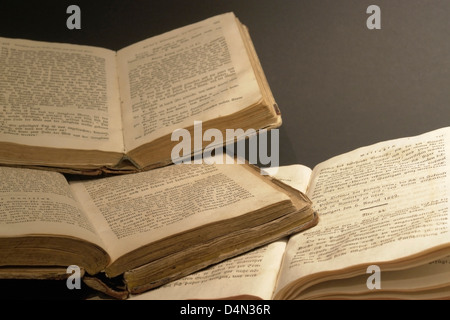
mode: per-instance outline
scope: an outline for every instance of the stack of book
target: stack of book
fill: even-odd
[[[104,295],[120,299],[212,299],[235,298],[281,299],[366,298],[450,298],[450,248],[448,188],[450,129],[444,128],[416,137],[388,141],[335,157],[310,169],[300,165],[261,170],[252,163],[220,151],[264,131],[278,128],[282,123],[281,114],[270,89],[246,27],[230,12],[134,44],[116,52],[97,47],[4,38],[0,38],[0,107],[2,111],[0,122],[0,279],[68,279],[68,271],[78,268],[82,282]]]
[[[219,150],[245,138],[248,134],[280,127],[281,115],[270,90],[246,28],[231,12],[136,43],[117,52],[95,47],[0,38],[2,73],[0,83],[1,104],[3,113],[0,132],[1,191],[0,258],[0,277],[9,279],[30,278],[63,278],[69,266],[77,266],[85,283],[112,296],[123,298],[155,288],[209,266],[313,226],[319,219],[304,194],[260,172],[251,162],[238,163],[235,158],[224,153],[220,159],[232,165],[218,164]],[[205,150],[217,150],[214,156],[205,154]],[[173,132],[184,134],[174,140]],[[195,156],[193,165],[184,164]]]

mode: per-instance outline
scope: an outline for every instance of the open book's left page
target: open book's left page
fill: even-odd
[[[80,248],[76,243],[80,244],[81,248],[94,247],[100,248],[103,246],[94,225],[82,209],[72,194],[68,183],[62,174],[54,172],[18,168],[0,167],[0,266],[14,266],[18,267],[41,266],[61,266],[66,267],[72,264],[80,264],[83,259],[67,258]],[[100,257],[106,256],[102,250],[93,249],[96,253],[100,252]],[[107,262],[103,261],[104,265],[98,268],[104,268]],[[83,255],[89,255],[85,251]]]
[[[13,158],[14,164],[52,165],[61,162],[55,150],[62,149],[69,150],[96,150],[121,154],[124,152],[118,82],[116,71],[116,52],[97,47],[16,39],[0,38],[0,64],[2,68],[0,75],[0,142],[6,146],[1,148],[0,159],[1,163],[8,163],[8,152],[16,152],[20,146],[37,147],[45,147],[50,155],[38,154],[38,149],[22,149],[22,156]],[[106,159],[100,159],[102,165],[107,163]],[[47,159],[52,154],[57,159]],[[90,159],[94,166],[96,159]],[[63,160],[70,162],[70,158]]]
[[[0,222],[0,237],[6,237],[19,236],[28,234],[59,235],[77,237],[96,243],[100,243],[94,226],[85,214],[71,192],[69,185],[62,174],[38,170],[0,167],[0,197],[1,201]]]

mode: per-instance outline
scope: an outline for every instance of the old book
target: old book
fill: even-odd
[[[166,165],[175,158],[201,152],[201,148],[224,145],[247,137],[252,133],[281,126],[281,115],[270,89],[246,27],[240,23],[233,13],[226,13],[136,43],[117,51],[96,47],[5,38],[0,38],[0,113],[0,164],[15,166],[40,167],[71,173],[96,174],[103,172],[136,172]],[[187,129],[192,135],[191,149],[172,155],[172,151],[182,138],[172,140],[172,133],[178,129]],[[204,142],[203,133],[208,129],[220,130],[223,140]],[[200,135],[194,138],[194,121],[202,123]],[[237,131],[226,134],[226,129]]]
[[[103,178],[89,177],[68,180],[62,173],[24,168],[0,167],[0,278],[6,279],[17,278],[59,278],[63,269],[75,264],[85,272],[85,282],[92,287],[109,286],[103,279],[122,284],[126,292],[137,293],[162,285],[213,264],[313,226],[317,223],[317,216],[312,209],[310,200],[302,193],[275,179],[260,174],[259,169],[249,164],[217,165],[193,164],[189,165],[173,165],[138,173]],[[51,267],[55,267],[55,274],[51,274]],[[119,296],[124,293],[117,290]]]
[[[449,224],[450,128],[444,128],[418,136],[386,141],[334,157],[310,169],[299,165],[280,168],[276,176],[306,193],[320,217],[320,223],[314,228],[221,263],[152,291],[131,297],[135,299],[214,299],[229,298],[278,299],[450,299],[450,228]]]

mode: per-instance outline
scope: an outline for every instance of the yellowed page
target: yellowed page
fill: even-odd
[[[449,128],[444,128],[420,136],[389,141],[358,149],[352,152],[338,156],[318,165],[314,169],[308,194],[320,216],[320,223],[314,228],[291,238],[288,244],[286,256],[278,286],[278,290],[292,281],[321,272],[334,271],[352,266],[376,263],[380,264],[394,260],[404,258],[449,243],[449,173],[450,145]]]
[[[131,175],[120,176],[85,182],[72,183],[73,192],[93,220],[113,260],[134,249],[174,234],[217,221],[233,218],[248,212],[262,208],[277,202],[289,199],[287,195],[274,191],[274,187],[261,182],[260,178],[249,171],[241,165],[175,165]]]
[[[27,145],[60,148],[124,152],[122,132],[120,104],[116,67],[115,52],[107,49],[69,44],[43,42],[18,39],[0,38],[0,64],[2,68],[0,75],[0,109],[2,113],[0,121],[0,141]]]
[[[85,214],[71,193],[71,189],[63,175],[58,173],[39,170],[0,167],[0,237],[7,237],[34,235],[58,235],[71,236],[84,239],[102,247],[94,226]]]
[[[174,300],[197,299],[221,299],[242,296],[244,295],[267,300],[271,299],[277,276],[286,244],[286,241],[277,241],[240,256],[230,259],[204,270],[170,283],[157,289],[138,295],[132,296],[130,300]]]
[[[118,51],[118,63],[125,133],[125,146],[127,151],[162,136],[172,133],[175,129],[193,126],[195,121],[204,121],[233,113],[258,102],[262,97],[233,13],[227,13],[145,40]]]

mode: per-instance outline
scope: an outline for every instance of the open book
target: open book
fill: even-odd
[[[433,299],[450,298],[450,217],[449,201],[450,179],[450,128],[444,128],[415,137],[392,140],[365,147],[337,156],[318,165],[313,170],[300,165],[281,167],[275,175],[280,179],[305,192],[313,203],[313,208],[319,212],[320,222],[316,227],[282,241],[278,241],[143,294],[131,297],[135,299],[213,299],[228,298],[291,299]],[[379,266],[378,281],[374,276],[369,266]]]
[[[258,168],[248,164],[218,165],[173,165],[139,173],[102,178],[86,178],[68,182],[62,173],[24,168],[0,167],[0,278],[55,278],[57,273],[74,264],[86,273],[87,283],[92,283],[95,277],[124,285],[127,292],[138,293],[162,285],[213,264],[313,226],[317,223],[317,216],[313,211],[309,199],[300,192],[277,180],[260,173]]]
[[[180,158],[201,151],[201,147],[213,147],[227,144],[248,136],[248,129],[258,130],[275,128],[281,126],[281,114],[274,100],[247,30],[232,13],[226,13],[134,44],[117,51],[97,47],[4,38],[0,38],[0,113],[0,164],[16,166],[43,167],[69,173],[98,174],[103,171],[116,172],[140,171],[166,165],[173,160],[172,150],[180,141],[172,141],[172,133],[177,129],[185,128],[194,137],[194,121],[201,122],[203,130],[194,145],[194,138],[189,143],[191,150],[183,150]],[[211,128],[219,130],[223,136],[222,141],[203,142],[203,132]],[[225,134],[226,129],[237,130],[232,134]]]

